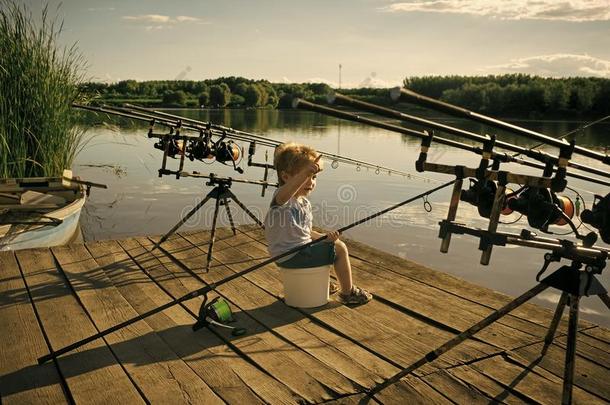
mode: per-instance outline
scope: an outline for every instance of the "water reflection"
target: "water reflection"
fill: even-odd
[[[292,110],[261,110],[225,109],[221,110],[173,109],[163,111],[193,119],[222,125],[249,132],[264,133],[277,130],[300,131],[311,133],[325,133],[338,130],[340,125],[347,131],[353,127],[362,127],[360,124],[306,111]],[[553,137],[559,137],[576,130],[566,140],[576,139],[578,145],[596,149],[604,149],[608,147],[608,138],[610,134],[610,119],[590,127],[579,129],[589,122],[579,121],[547,120],[543,121],[525,120],[507,120],[507,122]],[[496,135],[499,140],[519,145],[531,147],[537,143],[515,134],[492,128],[479,123],[457,118],[427,114],[417,111],[414,115],[482,135]],[[111,123],[130,128],[148,128],[148,123],[86,112],[83,117],[88,126],[102,122]],[[358,115],[403,126],[410,129],[423,130],[428,128],[413,124],[396,121],[370,114],[358,112]],[[406,144],[417,143],[417,139],[404,135],[398,135]],[[473,142],[448,134],[441,134],[446,138],[453,139],[472,144]]]
[[[414,164],[419,152],[419,140],[382,130],[313,113],[293,110],[171,110],[172,113],[264,135],[283,142],[293,140],[310,144],[318,149],[372,162],[412,173],[412,178],[382,174],[341,163],[337,169],[332,169],[329,161],[319,178],[318,186],[311,199],[316,211],[314,217],[315,225],[328,228],[340,227],[433,187],[438,183],[450,180],[449,176],[433,173],[423,173],[424,179],[415,176]],[[77,158],[74,170],[85,179],[108,184],[108,191],[93,190],[82,218],[83,233],[86,240],[117,238],[129,236],[163,234],[211,190],[202,180],[156,176],[161,163],[161,152],[152,147],[153,140],[146,138],[148,124],[112,119],[117,128],[95,125],[106,118],[90,114],[88,119],[90,143]],[[478,264],[480,254],[474,237],[454,237],[449,254],[439,254],[438,222],[446,216],[450,190],[446,189],[430,196],[432,212],[426,212],[421,199],[379,219],[350,230],[346,236],[398,255],[514,296],[518,295],[533,285],[535,275],[542,265],[543,251],[521,248],[495,248],[489,268]],[[262,218],[268,207],[271,190],[262,199],[260,187],[236,183],[231,190],[257,215]],[[244,160],[241,164],[246,172],[241,176],[230,168],[216,163],[187,162],[185,170],[251,179],[262,179],[262,169],[247,167]],[[444,163],[477,166],[478,155],[440,145],[432,148],[429,160]],[[585,129],[578,137],[579,144],[600,149],[607,145],[610,122]],[[519,124],[550,135],[565,133],[581,126],[582,122],[528,121]],[[588,311],[583,317],[610,326],[610,314],[594,299],[585,299],[582,304]],[[579,180],[570,180],[570,186],[582,191],[586,204],[592,203],[592,193],[606,194],[608,190],[600,186]],[[186,224],[185,228],[210,228],[214,204],[209,204]],[[479,217],[474,207],[462,203],[457,220],[476,226],[486,226],[486,221]],[[483,125],[445,118],[442,122],[482,134],[486,133]],[[509,163],[504,169],[522,173],[540,174],[535,170]],[[514,224],[501,226],[503,231],[518,232],[527,225],[525,219]],[[534,144],[514,135],[506,134],[500,139],[527,146]],[[551,307],[556,297],[549,295],[537,300],[539,304]],[[237,223],[252,223],[235,208],[234,215]],[[605,169],[600,162],[578,157],[579,162]],[[260,162],[265,160],[265,148],[259,148],[254,160]],[[606,286],[610,286],[610,277],[606,272],[601,276]],[[228,225],[227,219],[222,214],[219,219],[221,225]],[[108,167],[120,168],[120,177]],[[177,161],[170,159],[169,166],[177,168]],[[513,221],[517,216],[509,216],[504,222]],[[566,192],[570,198],[575,199],[574,192]],[[346,198],[346,185],[352,191]]]

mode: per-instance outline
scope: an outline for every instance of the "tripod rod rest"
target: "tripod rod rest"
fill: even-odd
[[[231,187],[233,179],[229,177],[229,178],[218,177],[216,174],[212,173],[211,172],[208,178],[210,179],[206,182],[206,185],[210,186],[217,185],[229,188]]]
[[[513,245],[522,246],[546,250],[557,257],[575,261],[586,265],[591,266],[591,270],[599,269],[599,273],[604,268],[609,257],[610,251],[606,248],[595,246],[586,247],[565,239],[556,239],[539,237],[535,234],[529,231],[525,231],[519,234],[500,232],[492,232],[482,229],[469,227],[463,224],[452,221],[444,220],[439,222],[440,227],[439,236],[441,238],[448,234],[457,234],[474,236],[482,239],[487,243],[499,246]]]

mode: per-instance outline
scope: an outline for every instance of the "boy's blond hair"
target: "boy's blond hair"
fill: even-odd
[[[279,145],[275,150],[274,157],[274,166],[277,172],[278,180],[280,185],[284,184],[281,174],[283,172],[293,175],[302,169],[307,163],[312,162],[318,157],[318,153],[312,148],[306,145],[291,142]],[[322,162],[318,160],[318,164],[322,169]]]

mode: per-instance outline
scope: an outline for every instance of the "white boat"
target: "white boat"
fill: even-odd
[[[86,200],[85,183],[73,177],[71,171],[65,171],[62,178],[48,178],[0,179],[0,250],[12,250],[63,245],[71,241],[77,232],[81,210]]]

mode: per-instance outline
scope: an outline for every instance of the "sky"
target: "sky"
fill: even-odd
[[[92,81],[114,82],[127,79],[144,80],[168,79],[202,80],[226,76],[240,76],[277,82],[325,82],[333,86],[352,87],[389,87],[399,85],[405,77],[431,75],[480,75],[510,73],[523,73],[554,77],[589,76],[610,78],[610,0],[422,0],[400,1],[376,0],[222,0],[49,0],[50,14],[63,21],[62,45],[76,44],[88,63],[87,74]],[[40,0],[13,0],[28,6],[36,16],[46,2]]]

